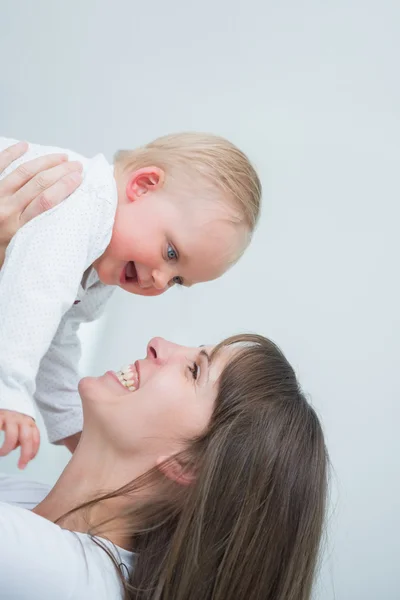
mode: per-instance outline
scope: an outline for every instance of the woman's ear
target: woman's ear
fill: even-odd
[[[134,201],[141,197],[150,191],[155,191],[163,186],[165,178],[165,174],[163,170],[154,166],[150,166],[139,169],[135,171],[130,175],[126,185],[126,194],[129,201]]]
[[[158,469],[163,473],[165,477],[181,485],[191,485],[195,480],[195,476],[194,472],[190,471],[189,468],[181,463],[176,456],[163,456],[158,459],[157,464]]]

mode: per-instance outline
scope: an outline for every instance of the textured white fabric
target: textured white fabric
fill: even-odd
[[[105,250],[111,238],[117,203],[117,192],[112,168],[101,154],[91,160],[66,150],[31,144],[27,153],[7,169],[0,177],[4,177],[21,163],[54,152],[65,152],[74,160],[80,160],[84,167],[84,180],[80,187],[64,202],[32,220],[19,230],[8,247],[5,262],[0,272],[0,408],[18,411],[34,417],[34,396],[45,423],[50,441],[56,442],[81,430],[82,426],[81,402],[77,391],[80,348],[77,332],[80,323],[97,319],[114,288],[101,283],[91,265]],[[0,138],[0,151],[16,141]]]
[[[25,479],[25,477],[20,475],[10,475],[0,473],[0,502],[5,502],[28,509],[32,509],[36,506],[47,496],[51,489],[49,485],[39,482]]]
[[[85,534],[71,532],[23,508],[0,502],[0,596],[2,600],[68,600],[95,600],[123,599],[122,587],[110,557]],[[100,540],[114,555],[118,563],[125,565],[124,574],[132,569],[135,555],[115,546],[105,540]]]

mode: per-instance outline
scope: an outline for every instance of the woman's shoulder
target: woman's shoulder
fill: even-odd
[[[0,588],[4,598],[40,600],[52,600],[57,596],[58,600],[66,600],[75,599],[88,600],[95,597],[99,600],[118,596],[121,591],[121,586],[114,566],[109,556],[89,536],[68,531],[24,508],[0,502]],[[114,554],[118,562],[124,562],[132,556],[128,552],[124,558],[114,549]]]

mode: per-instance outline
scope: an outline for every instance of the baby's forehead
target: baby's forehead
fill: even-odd
[[[177,205],[186,221],[190,221],[194,224],[200,224],[204,226],[212,224],[220,226],[227,223],[236,225],[244,223],[242,216],[232,204],[224,196],[222,192],[217,195],[209,197],[205,194],[200,193],[197,197],[183,201]]]
[[[221,220],[212,222],[192,219],[188,224],[183,223],[175,228],[174,242],[180,257],[179,266],[182,271],[181,276],[188,281],[189,285],[218,278],[235,262],[242,253],[246,243],[246,237],[238,227],[230,222]]]

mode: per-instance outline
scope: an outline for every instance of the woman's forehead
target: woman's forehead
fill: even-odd
[[[218,348],[216,352],[215,351],[217,347],[216,345],[210,345],[206,346],[201,346],[200,349],[201,352],[206,354],[209,358],[210,379],[214,381],[218,380],[222,372],[226,366],[232,358],[237,352],[238,348],[232,345],[230,346],[222,346]]]
[[[237,352],[239,344],[224,345],[214,344],[212,345],[200,345],[199,348],[200,351],[207,353],[207,354],[212,362],[220,355],[225,358],[225,360],[230,358]]]

